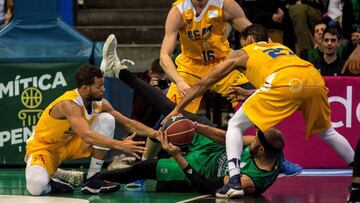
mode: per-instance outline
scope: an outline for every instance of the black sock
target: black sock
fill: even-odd
[[[121,80],[131,88],[136,91],[140,93],[149,104],[154,107],[157,111],[164,115],[168,114],[175,108],[176,104],[172,102],[160,91],[146,82],[141,79],[136,77],[132,73],[127,70],[121,70],[119,74],[119,79]],[[209,119],[205,116],[199,116],[195,114],[186,111],[182,114],[189,119],[207,125],[212,125],[212,124]]]

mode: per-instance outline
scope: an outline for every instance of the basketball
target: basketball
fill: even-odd
[[[167,135],[168,139],[169,142],[176,145],[183,145],[191,142],[195,132],[195,127],[194,123],[190,120],[182,116],[173,116],[167,120],[163,125],[163,127],[165,135]]]

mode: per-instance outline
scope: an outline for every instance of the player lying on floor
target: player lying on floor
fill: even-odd
[[[104,180],[118,182],[124,184],[141,179],[148,179],[157,180],[156,192],[192,192],[196,191],[203,194],[210,194],[214,195],[216,190],[226,184],[229,179],[228,175],[226,151],[224,146],[225,140],[225,131],[201,124],[196,124],[196,131],[193,140],[188,146],[189,152],[183,157],[179,147],[175,146],[167,141],[167,136],[162,134],[160,138],[162,146],[174,159],[166,159],[139,161],[129,168],[119,169],[102,173],[100,178]],[[283,158],[282,150],[284,147],[284,141],[281,132],[273,128],[264,133],[259,130],[256,136],[246,136],[244,139],[244,148],[240,165],[242,169],[241,181],[246,195],[260,194],[264,192],[274,183],[277,178],[281,161]],[[81,182],[81,176],[66,177],[75,181]]]
[[[114,35],[110,35],[107,39],[104,46],[103,53],[103,59],[102,63],[101,68],[104,72],[104,77],[118,78],[126,84],[131,88],[140,93],[148,103],[150,105],[158,111],[165,115],[169,114],[176,105],[172,102],[161,92],[157,89],[150,85],[144,81],[136,77],[131,73],[127,70],[127,66],[120,61],[117,55],[116,51],[117,43],[116,39]],[[296,164],[289,162],[285,158],[281,164],[280,171],[281,175],[289,176],[293,176],[298,174],[302,172],[303,168]],[[185,111],[184,110],[183,115],[191,120],[204,124],[209,125],[213,125],[206,116],[201,116]],[[231,99],[234,99],[238,93],[237,88],[241,88],[239,87],[234,87],[231,91]],[[254,87],[249,83],[245,83],[241,87],[246,89],[251,89]],[[150,152],[148,144],[145,156],[146,157],[154,155],[153,152]],[[239,100],[244,100],[240,96]]]

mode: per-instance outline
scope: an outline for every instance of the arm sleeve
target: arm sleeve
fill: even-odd
[[[209,194],[214,195],[217,189],[223,186],[224,185],[223,181],[224,177],[218,177],[212,180],[207,179],[202,176],[195,170],[189,165],[183,170],[183,171],[191,183],[191,187],[196,191],[202,194]]]

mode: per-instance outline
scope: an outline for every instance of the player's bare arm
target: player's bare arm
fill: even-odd
[[[178,73],[177,73],[175,65],[172,60],[172,54],[176,45],[178,32],[183,26],[182,16],[180,12],[176,7],[172,7],[172,8],[168,14],[165,25],[165,35],[161,46],[160,55],[160,64],[164,70],[164,71],[169,77],[177,86],[181,94],[185,94],[185,93],[190,87]]]
[[[234,1],[236,0],[224,0],[224,5],[223,9],[224,13],[224,20],[230,23],[235,30],[240,31],[241,31],[247,27],[252,24],[246,17],[244,12],[243,10],[237,2]]]
[[[129,140],[125,142],[116,140],[103,136],[96,132],[92,131],[89,125],[82,116],[83,112],[82,108],[74,102],[69,100],[66,100],[55,105],[53,111],[50,112],[50,116],[60,119],[67,119],[69,122],[72,129],[86,142],[90,144],[95,145],[102,147],[116,149],[124,151],[134,155],[136,153],[141,153],[146,149],[143,147],[138,145],[144,144],[144,142],[130,141]]]
[[[185,96],[181,102],[176,107],[179,112],[181,112],[186,106],[188,104],[194,99],[200,95],[201,95],[211,86],[226,76],[232,71],[236,68],[240,66],[245,67],[248,58],[244,51],[239,51],[231,57],[228,58],[222,62],[215,66],[215,68],[209,73],[202,78],[198,83],[193,86]]]
[[[197,123],[196,126],[196,131],[205,136],[213,140],[218,143],[223,144],[225,144],[225,134],[226,132],[224,130],[216,128],[206,125],[199,123]]]
[[[130,133],[132,133],[136,132],[137,135],[149,137],[154,138],[158,137],[156,136],[158,132],[155,130],[137,121],[128,118],[119,112],[115,110],[109,102],[105,99],[103,99],[103,111],[106,112],[110,113],[115,119],[118,124],[126,131]]]

